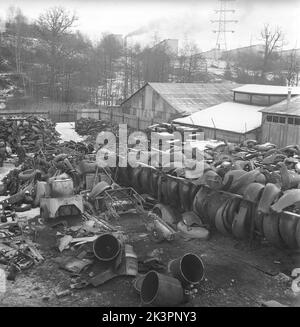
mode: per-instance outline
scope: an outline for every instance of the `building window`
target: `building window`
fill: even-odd
[[[235,96],[235,101],[238,102],[246,103],[250,103],[250,95],[245,93],[240,93],[234,92]]]
[[[266,118],[268,122],[272,122],[272,116],[268,115],[267,116]]]
[[[288,124],[294,124],[294,118],[290,117],[288,119]]]
[[[300,118],[295,118],[295,125],[300,125]]]
[[[255,105],[263,105],[267,106],[269,103],[269,97],[264,95],[253,95],[252,98],[252,104]]]
[[[286,120],[286,118],[284,117],[280,117],[279,120],[280,123],[285,124]]]
[[[277,116],[273,116],[273,121],[274,123],[278,123],[279,121],[279,117]]]

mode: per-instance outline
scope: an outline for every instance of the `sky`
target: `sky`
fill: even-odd
[[[220,0],[83,0],[8,0],[0,2],[0,18],[6,18],[8,6],[20,7],[24,14],[34,20],[45,10],[53,6],[61,6],[77,14],[79,18],[75,28],[88,36],[94,41],[100,40],[102,33],[110,33],[126,35],[136,31],[141,32],[128,38],[128,43],[140,42],[144,45],[153,42],[156,34],[160,39],[171,38],[179,39],[181,46],[186,39],[196,43],[200,49],[204,51],[214,48],[216,43],[216,34],[212,31],[218,27],[210,21],[218,19],[218,15],[215,11],[220,5]],[[284,48],[300,47],[300,0],[236,0],[228,2],[228,7],[235,10],[234,14],[228,12],[228,19],[238,20],[237,24],[232,22],[227,28],[236,32],[227,34],[227,45],[228,49],[260,43],[260,32],[263,26],[268,23],[271,27],[280,26],[284,34],[286,42]]]

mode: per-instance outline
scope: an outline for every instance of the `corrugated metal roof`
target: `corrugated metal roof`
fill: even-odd
[[[261,126],[262,118],[261,107],[233,102],[225,102],[220,104],[206,109],[198,112],[186,117],[176,119],[172,122],[183,124],[186,124],[195,126],[204,127],[221,130],[244,134],[245,133],[253,130]]]
[[[289,105],[287,105],[287,100],[284,100],[279,103],[273,105],[269,107],[267,107],[261,110],[262,112],[266,113],[270,113],[284,115],[300,116],[300,96],[296,96],[296,97],[291,98]]]
[[[287,95],[288,93],[288,87],[286,86],[263,85],[256,84],[248,84],[241,86],[234,89],[232,90],[235,92],[265,95]],[[291,94],[294,95],[299,95],[300,93],[300,87],[292,87],[291,90]]]
[[[239,84],[231,82],[225,82],[223,83],[147,83],[175,109],[182,114],[190,114],[199,111],[226,101],[231,101],[233,96],[231,90]]]

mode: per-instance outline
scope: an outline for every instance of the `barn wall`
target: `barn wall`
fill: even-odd
[[[288,116],[281,116],[286,118],[285,124],[276,123],[272,122],[268,122],[266,119],[266,114],[263,115],[262,134],[262,142],[270,142],[275,144],[281,147],[288,145],[296,144],[300,144],[300,125],[288,124]]]
[[[203,128],[204,134],[204,138],[207,139],[228,140],[226,141],[237,143],[235,142],[240,142],[241,136],[242,135],[226,131],[216,130],[207,128]]]
[[[199,127],[203,130],[204,134],[204,139],[210,139],[225,140],[229,142],[235,143],[239,143],[245,140],[246,139],[254,139],[259,141],[259,129],[256,130],[245,134],[243,134],[227,131],[220,130],[216,130],[211,128]]]
[[[156,121],[165,122],[169,120],[176,114],[176,110],[171,106],[170,106],[151,86],[147,85],[142,88],[135,94],[124,103],[122,105],[125,114],[135,115],[141,119],[152,119]]]

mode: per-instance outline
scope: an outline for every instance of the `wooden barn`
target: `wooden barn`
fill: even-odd
[[[262,118],[262,142],[270,142],[282,147],[287,145],[300,144],[300,96],[296,96],[285,100],[279,103],[263,109],[261,111],[263,115]]]
[[[266,107],[280,102],[286,99],[288,94],[288,87],[284,86],[265,85],[255,84],[246,84],[233,89],[233,101],[253,105],[262,106]],[[293,97],[300,94],[300,87],[291,87],[291,97]]]
[[[262,118],[262,114],[260,111],[262,107],[233,102],[225,102],[220,104],[192,114],[186,117],[175,119],[173,123],[191,127],[196,127],[204,133],[204,139],[208,139],[225,140],[230,142],[239,143],[247,139],[260,139],[260,130]]]
[[[168,122],[175,118],[185,116],[232,99],[232,89],[238,86],[238,84],[230,82],[226,82],[222,83],[147,83],[141,88],[121,104],[122,110],[124,114],[136,115],[136,118],[152,120],[155,122]]]

